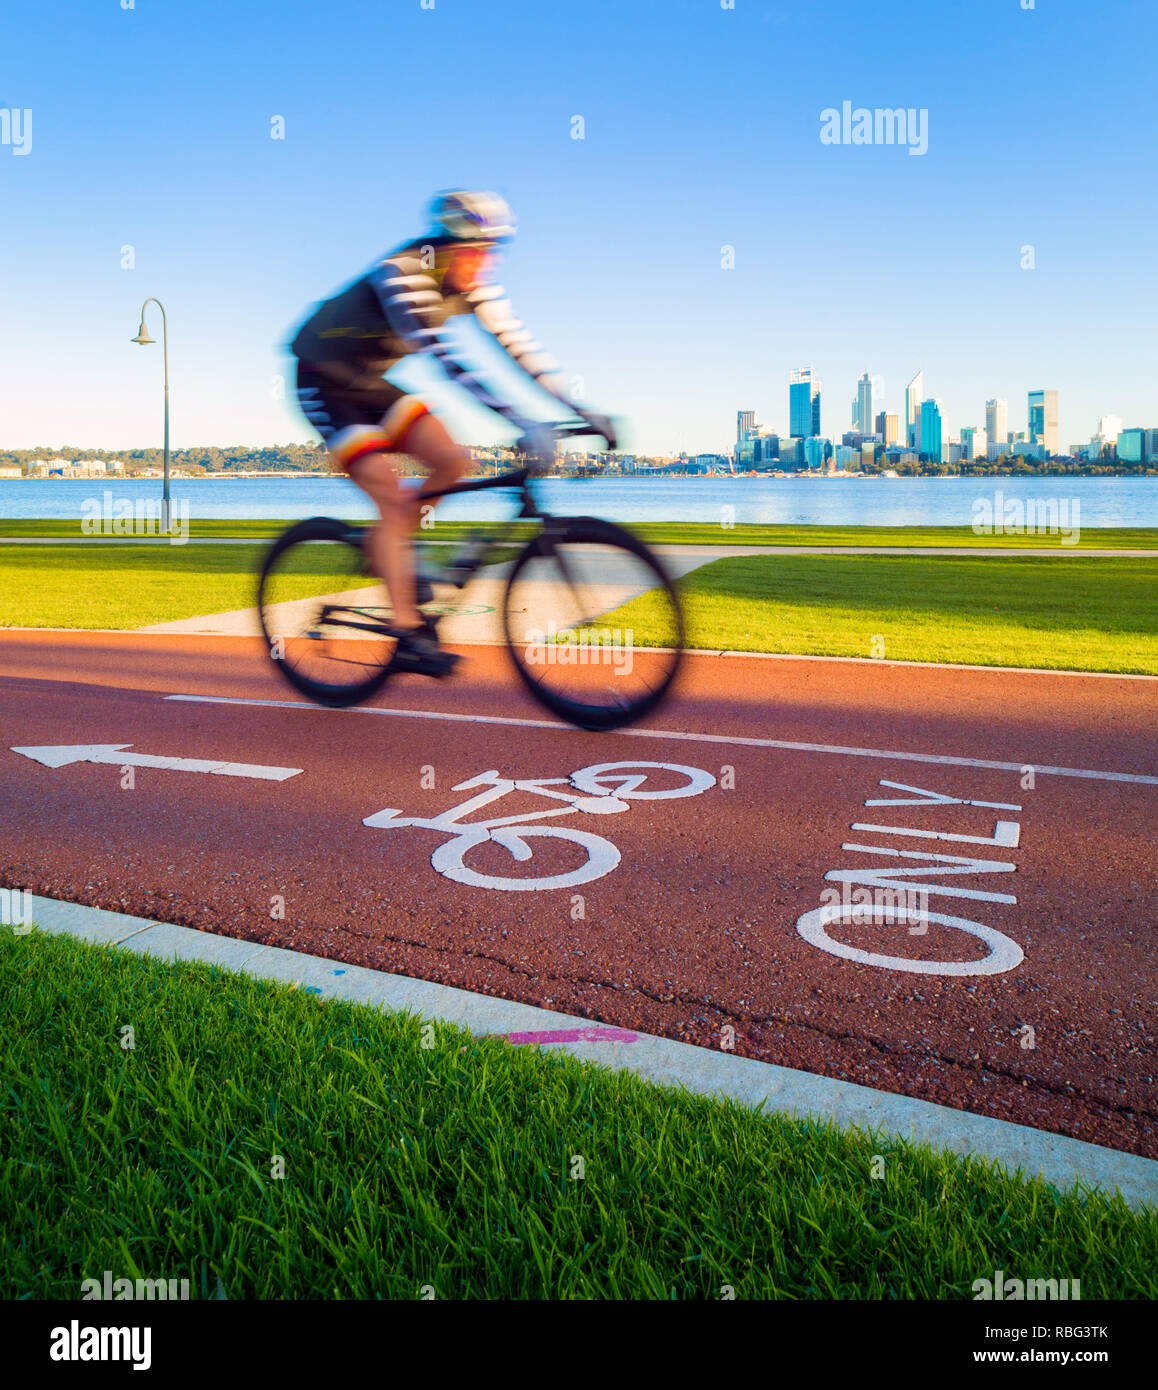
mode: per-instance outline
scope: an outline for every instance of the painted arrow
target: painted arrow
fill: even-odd
[[[80,762],[134,766],[280,781],[299,774],[303,769],[151,755],[123,752],[134,745],[58,745],[14,747],[9,751],[25,756],[48,767],[57,768]]]

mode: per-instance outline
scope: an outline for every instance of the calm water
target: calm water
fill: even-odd
[[[544,479],[538,486],[545,503],[560,514],[581,513],[622,521],[721,521],[724,507],[731,506],[737,523],[793,523],[847,525],[970,525],[974,501],[1000,490],[1006,499],[1078,501],[1082,528],[1158,526],[1158,478],[1069,478],[976,480],[963,478],[779,479],[741,478],[601,479]],[[336,475],[298,478],[174,480],[170,486],[175,507],[188,500],[190,518],[297,518],[317,514],[334,514],[352,519],[373,514],[368,502],[354,485]],[[118,499],[161,498],[161,480],[0,480],[0,517],[80,518],[87,499],[100,505],[106,490]],[[511,493],[492,492],[449,499],[439,506],[439,516],[448,519],[493,519],[511,515]]]

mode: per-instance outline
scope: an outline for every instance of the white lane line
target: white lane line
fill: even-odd
[[[1027,761],[1019,763],[930,754],[798,742],[750,737],[649,729],[625,729],[614,731],[619,736],[677,740],[871,758],[1022,773],[1027,766],[1032,766],[1035,774],[1158,786],[1158,776],[1040,765]],[[500,716],[410,710],[368,706],[358,706],[329,713],[372,715],[544,729],[577,734],[585,731],[553,721]],[[176,694],[161,697],[173,701],[322,711],[324,707],[300,701]]]

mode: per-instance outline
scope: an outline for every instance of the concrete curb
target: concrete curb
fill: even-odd
[[[197,960],[256,977],[299,985],[323,998],[337,998],[394,1009],[409,1009],[428,1019],[459,1025],[476,1034],[522,1035],[515,1041],[536,1043],[581,1059],[632,1072],[645,1080],[795,1116],[834,1120],[841,1128],[884,1131],[953,1152],[998,1161],[1006,1170],[1041,1177],[1061,1190],[1081,1183],[1119,1192],[1129,1205],[1158,1207],[1158,1162],[1063,1136],[837,1080],[645,1034],[594,1024],[590,1020],[424,981],[95,908],[29,895],[32,919],[46,932],[71,935],[90,942],[115,945],[164,960]]]

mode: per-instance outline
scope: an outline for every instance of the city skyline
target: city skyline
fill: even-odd
[[[825,420],[821,407],[820,384],[812,368],[793,368],[789,375],[788,429],[780,430],[774,418],[761,423],[757,409],[737,411],[737,443],[742,442],[750,429],[787,438],[805,438],[815,435],[833,440],[845,433],[887,434],[890,421],[904,420],[912,430],[903,441],[881,437],[885,444],[897,443],[921,450],[923,406],[934,401],[945,441],[984,434],[989,443],[1002,444],[1020,440],[1042,445],[1047,454],[1064,454],[1074,445],[1085,445],[1100,437],[1110,443],[1123,428],[1122,418],[1114,415],[1101,416],[1087,440],[1062,441],[1058,431],[1059,391],[1039,387],[1027,392],[1024,430],[1010,430],[1008,399],[991,396],[967,423],[951,426],[941,398],[925,394],[924,370],[919,368],[904,389],[903,414],[888,410],[883,394],[874,393],[875,380],[866,369],[858,379],[847,432]],[[1127,428],[1154,429],[1145,421],[1138,421]],[[808,433],[802,432],[806,419],[811,425]]]

